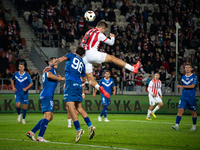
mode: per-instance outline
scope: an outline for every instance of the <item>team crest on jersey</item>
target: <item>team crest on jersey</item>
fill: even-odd
[[[186,78],[186,80],[189,80],[189,78]]]
[[[23,78],[21,75],[20,78]]]

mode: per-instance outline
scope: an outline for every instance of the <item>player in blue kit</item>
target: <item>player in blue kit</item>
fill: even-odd
[[[45,68],[44,71],[45,72],[51,69],[51,67],[63,61],[67,60],[65,68],[65,82],[64,99],[69,112],[70,113],[75,127],[77,132],[76,133],[76,137],[75,142],[78,142],[84,132],[80,127],[79,121],[78,120],[78,116],[76,112],[76,110],[78,111],[84,119],[84,120],[88,126],[89,132],[89,139],[92,139],[94,135],[95,128],[92,124],[89,118],[87,113],[83,110],[82,105],[82,99],[83,101],[82,94],[82,83],[86,83],[85,65],[82,58],[85,53],[85,51],[81,46],[77,46],[76,49],[75,54],[69,53],[66,55],[56,60],[53,64],[48,67]],[[80,78],[80,77],[82,77],[82,82]],[[75,111],[74,106],[76,109]]]
[[[43,89],[40,95],[40,101],[42,105],[42,113],[44,113],[44,118],[39,121],[33,129],[26,134],[31,140],[41,142],[50,142],[43,138],[43,136],[46,130],[48,124],[53,118],[53,102],[54,92],[56,88],[58,81],[65,80],[65,78],[60,76],[59,74],[57,77],[55,69],[57,66],[56,64],[55,66],[51,68],[52,69],[45,73],[43,73],[43,79],[42,77],[43,85]],[[56,59],[55,57],[51,57],[48,62],[50,66]],[[36,140],[34,136],[35,134],[40,128],[40,131]]]
[[[112,88],[113,90],[113,95],[115,95],[116,91],[114,80],[111,78],[110,77],[110,72],[111,71],[107,70],[105,72],[105,78],[101,79],[99,83],[99,85],[103,87],[107,93],[108,92],[111,96]],[[103,109],[99,117],[98,116],[98,121],[102,121],[102,118],[101,118],[104,114],[104,121],[106,122],[110,122],[107,118],[107,109],[110,104],[110,98],[106,98],[101,92],[101,97]],[[97,90],[96,89],[93,95],[94,98],[96,95]]]
[[[15,92],[16,108],[18,115],[17,122],[19,123],[21,119],[21,110],[20,106],[22,102],[23,105],[23,115],[22,124],[26,124],[25,120],[27,108],[27,104],[29,103],[28,95],[28,91],[31,86],[33,85],[30,75],[24,71],[25,67],[23,63],[20,63],[18,68],[19,70],[19,72],[14,73],[11,79],[11,83],[13,91]],[[14,86],[14,80],[16,81]]]
[[[190,64],[188,64],[185,66],[185,70],[186,74],[182,76],[181,81],[181,85],[177,85],[177,88],[182,88],[182,94],[179,103],[179,108],[178,113],[176,119],[176,125],[171,127],[174,128],[172,129],[178,130],[179,124],[180,122],[185,109],[188,108],[188,110],[190,110],[192,115],[193,125],[190,131],[195,131],[196,129],[197,116],[196,109],[196,97],[195,93],[198,79],[198,77],[190,71],[192,71],[192,68]]]

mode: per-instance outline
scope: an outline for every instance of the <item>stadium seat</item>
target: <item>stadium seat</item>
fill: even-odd
[[[189,49],[188,53],[189,51],[189,55],[194,54],[195,54],[196,50],[194,49]]]
[[[25,11],[23,15],[26,22],[28,22],[29,15],[32,14],[28,11]]]
[[[12,87],[10,83],[7,87],[9,89],[7,90],[12,90]]]
[[[150,30],[151,25],[148,21],[147,23],[147,30],[151,31]]]
[[[170,42],[170,46],[175,47],[176,47],[176,46],[175,42]]]
[[[116,21],[117,23],[121,21],[120,20],[119,16],[116,16]]]
[[[151,41],[154,41],[155,40],[155,36],[154,35],[150,37]]]
[[[152,24],[153,22],[153,18],[149,16],[148,19],[149,23]]]
[[[42,25],[43,24],[43,20],[42,19],[38,19],[38,22],[42,23],[40,24]]]
[[[120,16],[121,15],[121,11],[118,9],[114,9],[114,11],[116,16]]]
[[[126,17],[122,15],[120,15],[119,19],[120,17],[120,22],[124,22],[122,23],[126,22]]]
[[[150,74],[148,73],[144,73],[146,74],[143,74],[144,79],[145,78],[149,78]]]
[[[65,48],[66,46],[66,41],[63,39],[61,40],[62,44],[62,48]]]
[[[97,9],[98,8],[102,9],[100,8],[102,8],[102,3],[100,2],[96,2]]]
[[[8,90],[8,86],[5,84],[3,84],[3,90]]]

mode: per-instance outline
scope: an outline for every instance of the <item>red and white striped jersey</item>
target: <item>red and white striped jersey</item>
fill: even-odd
[[[55,9],[49,9],[51,8],[47,9],[47,11],[49,15],[49,16],[53,16],[54,10]]]
[[[94,29],[90,29],[89,32],[88,30],[82,40],[80,45],[86,50],[88,50],[93,49],[97,51],[101,42],[105,42],[106,44],[113,45],[114,43],[114,38],[110,38],[112,39],[110,40],[102,33],[97,29],[96,28],[92,28]]]
[[[156,98],[158,95],[159,97],[158,92],[161,96],[162,95],[161,88],[162,83],[161,82],[160,80],[156,81],[154,78],[153,80],[151,80],[149,84],[148,89],[149,94],[153,95],[154,93]]]

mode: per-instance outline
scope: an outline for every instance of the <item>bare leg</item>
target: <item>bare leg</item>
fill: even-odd
[[[115,64],[120,67],[124,68],[126,64],[126,62],[122,61],[124,60],[119,59],[114,56],[107,54],[105,62],[111,62]]]

